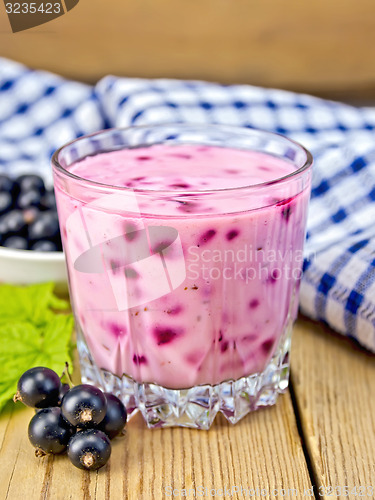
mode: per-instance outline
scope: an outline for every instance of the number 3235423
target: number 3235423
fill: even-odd
[[[39,13],[50,14],[58,14],[62,12],[60,3],[44,3],[38,4],[34,2],[26,3],[27,2],[20,3],[16,2],[11,4],[10,2],[5,4],[7,14],[35,14]]]

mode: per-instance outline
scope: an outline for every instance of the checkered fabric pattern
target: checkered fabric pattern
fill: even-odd
[[[292,92],[241,85],[226,86],[214,83],[160,79],[153,80],[106,77],[93,86],[68,81],[47,72],[33,71],[17,63],[0,58],[0,170],[15,175],[28,171],[39,172],[51,183],[50,157],[54,150],[67,141],[103,128],[156,123],[184,122],[230,124],[281,133],[305,145],[313,154],[315,161],[312,191],[308,222],[308,235],[300,300],[301,310],[310,317],[323,321],[339,332],[355,339],[364,346],[375,352],[375,108],[359,108]]]

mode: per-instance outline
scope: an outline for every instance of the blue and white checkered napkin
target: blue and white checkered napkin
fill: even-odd
[[[66,80],[46,72],[32,71],[17,63],[0,58],[0,171],[17,174],[29,171],[38,172],[51,182],[50,157],[54,150],[71,139],[104,128],[155,123],[185,122],[230,124],[263,129],[284,134],[302,143],[313,153],[315,160],[312,195],[309,213],[305,268],[300,299],[302,311],[310,317],[324,321],[334,329],[357,340],[368,349],[375,351],[375,108],[358,108],[292,92],[241,85],[224,86],[219,84],[191,81],[133,79],[106,77],[94,87]]]

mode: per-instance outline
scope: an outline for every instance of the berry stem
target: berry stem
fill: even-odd
[[[62,374],[60,378],[61,380],[64,376],[64,374],[67,378],[69,383],[73,388],[75,385],[72,380],[71,376],[69,372],[69,366],[68,362],[65,362],[65,366]]]

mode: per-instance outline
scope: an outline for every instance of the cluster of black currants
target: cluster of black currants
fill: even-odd
[[[17,401],[22,401],[25,405],[35,408],[36,412],[29,423],[28,434],[31,444],[36,448],[35,452],[36,456],[42,456],[46,454],[60,454],[66,451],[70,460],[76,467],[89,470],[95,470],[106,464],[111,454],[111,439],[123,432],[126,424],[127,416],[126,410],[123,404],[114,394],[104,393],[97,387],[86,384],[77,385],[70,388],[69,384],[63,384],[58,376],[53,370],[43,367],[36,367],[28,370],[22,375],[18,382],[17,392],[13,399]]]
[[[39,175],[26,174],[13,179],[4,174],[0,174],[0,245],[9,248],[24,250],[47,251],[61,251],[62,247],[54,191],[46,189],[43,179]]]

